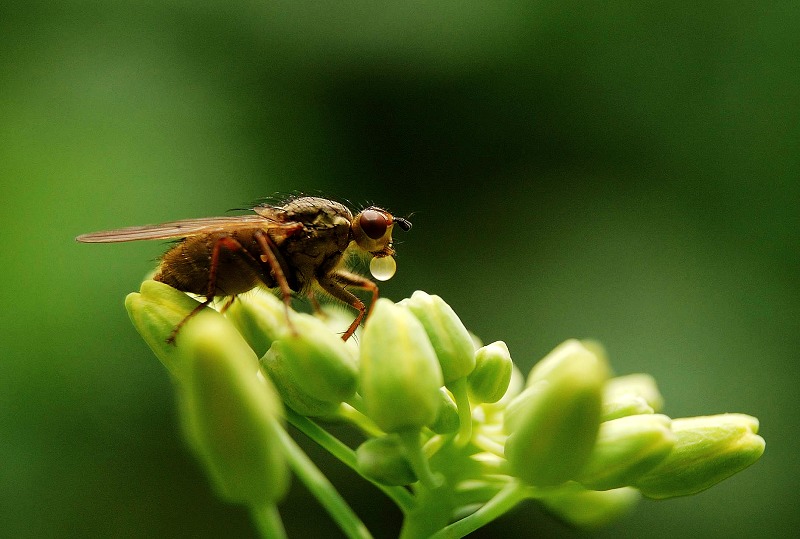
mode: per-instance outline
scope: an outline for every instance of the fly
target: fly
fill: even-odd
[[[356,309],[358,313],[341,338],[346,341],[351,337],[367,313],[367,307],[348,287],[371,291],[373,304],[378,296],[378,287],[373,281],[343,268],[343,259],[348,248],[372,255],[370,270],[375,279],[387,280],[394,274],[396,267],[392,242],[392,231],[395,224],[405,231],[410,230],[412,223],[373,205],[355,214],[341,203],[318,197],[297,197],[277,206],[265,204],[254,207],[251,215],[188,219],[154,225],[137,226],[80,235],[75,240],[85,243],[109,243],[161,239],[179,239],[162,257],[159,268],[153,278],[178,290],[204,296],[204,300],[174,328],[167,341],[172,343],[183,325],[216,297],[234,297],[259,286],[279,290],[288,313],[293,293],[313,294],[313,287],[318,286],[334,298]]]

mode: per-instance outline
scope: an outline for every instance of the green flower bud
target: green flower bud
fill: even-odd
[[[536,405],[537,399],[541,399],[541,395],[547,387],[547,384],[537,384],[531,387],[527,387],[508,403],[503,416],[503,431],[508,434],[519,430],[524,427],[527,414],[529,408]]]
[[[291,368],[287,359],[272,348],[259,360],[263,370],[274,385],[283,403],[300,415],[311,417],[323,417],[333,415],[340,407],[340,401],[323,401],[305,392],[302,387],[302,383],[297,380],[295,370]]]
[[[476,367],[467,377],[469,394],[472,401],[476,403],[494,403],[501,399],[508,389],[512,374],[513,364],[507,345],[502,341],[498,341],[478,349],[475,353]]]
[[[254,351],[260,357],[267,351],[275,340],[285,335],[290,329],[287,323],[286,308],[282,301],[270,293],[255,289],[254,290],[237,296],[225,313],[226,317],[233,323]]]
[[[185,366],[182,352],[176,345],[181,345],[182,335],[179,334],[175,344],[166,343],[176,327],[198,306],[198,302],[181,292],[163,283],[150,280],[142,282],[139,293],[132,293],[127,296],[125,305],[134,326],[157,357],[174,377],[181,378]],[[204,316],[220,316],[213,309],[207,308],[187,321],[187,326]]]
[[[607,363],[609,362],[607,351],[604,345],[600,342],[596,340],[592,339],[581,339],[580,342],[584,347],[593,353],[599,358],[603,361]]]
[[[592,364],[601,365],[606,372],[605,376],[608,377],[610,370],[605,354],[598,354],[594,352],[600,346],[594,341],[586,341],[591,346],[587,347],[582,341],[575,339],[568,339],[557,346],[543,358],[538,362],[534,366],[529,373],[526,382],[526,386],[532,386],[535,382],[549,378],[551,372],[561,369],[563,365],[576,361],[576,357],[584,358],[583,361],[587,361]]]
[[[416,482],[417,478],[405,453],[406,449],[396,435],[389,435],[378,438],[373,438],[366,441],[359,446],[356,451],[356,468],[365,477],[384,485],[391,486],[402,486]]]
[[[403,300],[398,304],[407,307],[422,324],[435,351],[440,364],[445,384],[449,384],[454,381],[468,375],[475,367],[475,351],[473,341],[469,333],[452,308],[437,295],[430,295],[422,291],[415,291],[410,298]]]
[[[765,440],[756,434],[759,426],[756,418],[742,414],[722,414],[718,415],[676,419],[672,421],[672,430],[676,437],[676,443],[671,453],[658,465],[633,483],[645,496],[657,499],[694,494],[706,489],[751,465],[759,459],[765,448]]]
[[[314,417],[330,415],[336,411],[341,403],[353,397],[357,389],[358,373],[357,360],[350,348],[319,319],[310,315],[293,313],[292,322],[295,332],[288,332],[275,341],[261,360],[262,367],[273,382],[286,405],[302,415]]]
[[[390,432],[419,429],[433,422],[439,410],[440,402],[439,388],[443,385],[442,374],[435,352],[421,323],[408,309],[396,305],[386,298],[380,298],[373,307],[363,333],[360,351],[360,387],[367,414],[383,431]]]
[[[179,413],[184,432],[190,445],[205,467],[219,496],[228,501],[258,507],[275,503],[282,498],[288,487],[288,470],[279,440],[280,419],[282,408],[269,381],[257,376],[258,362],[254,353],[232,326],[220,316],[195,318],[181,329],[179,347],[187,364],[185,382],[179,385]]]
[[[568,483],[540,499],[541,503],[551,512],[574,526],[586,529],[599,528],[610,524],[631,510],[641,498],[641,494],[635,489],[628,487],[604,491],[598,491],[588,490],[575,483]]]
[[[440,403],[436,419],[428,426],[432,431],[438,434],[450,434],[459,430],[460,425],[460,421],[456,404],[445,388],[439,388]]]
[[[569,341],[552,352],[535,367],[529,377],[529,386],[509,404],[504,424],[505,431],[509,434],[505,447],[505,453],[514,475],[537,487],[557,485],[574,477],[586,462],[594,445],[600,422],[602,390],[608,375],[608,365],[576,341]]]
[[[650,415],[654,414],[654,409],[647,404],[646,400],[638,396],[628,394],[619,396],[611,400],[604,400],[602,408],[601,421],[608,421],[628,416],[639,415]]]
[[[668,456],[675,443],[675,437],[670,428],[670,418],[663,415],[648,414],[624,417],[601,423],[597,440],[589,459],[576,480],[588,488],[595,490],[609,490],[629,485]]]
[[[351,398],[356,392],[358,380],[358,362],[351,350],[338,335],[334,333],[319,319],[307,314],[295,314],[291,319],[296,332],[288,332],[272,344],[271,350],[285,358],[287,367],[292,371],[293,377],[305,393],[323,401],[340,403]]]
[[[509,404],[523,391],[525,382],[524,376],[520,370],[512,363],[512,371],[508,387],[501,399],[494,403],[483,403],[481,406],[487,418],[487,422],[491,422],[501,412],[505,413]]]
[[[604,421],[626,416],[659,412],[663,409],[663,399],[652,376],[645,374],[633,374],[625,376],[616,377],[609,380],[604,391],[602,416]]]

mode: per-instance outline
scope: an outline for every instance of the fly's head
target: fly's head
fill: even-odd
[[[405,231],[410,230],[411,224],[408,220],[398,217],[393,217],[388,211],[375,207],[369,207],[356,214],[351,223],[351,230],[352,238],[360,249],[373,255],[370,265],[370,271],[375,279],[382,280],[387,280],[392,277],[396,270],[396,266],[393,256],[395,252],[392,245],[392,231],[395,224]]]

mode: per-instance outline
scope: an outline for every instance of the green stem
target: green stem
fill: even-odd
[[[433,457],[440,449],[442,449],[452,437],[452,435],[441,435],[435,434],[422,446],[422,450],[425,456],[429,459]]]
[[[497,481],[476,481],[475,485],[465,488],[461,485],[453,497],[455,507],[460,507],[474,505],[481,507],[506,487],[510,482],[499,480]]]
[[[473,444],[482,450],[495,455],[501,458],[505,458],[504,451],[504,445],[495,441],[487,435],[479,434],[473,438]]]
[[[456,447],[463,447],[469,442],[472,436],[472,416],[468,393],[466,376],[447,384],[447,387],[454,396],[460,423],[459,430],[455,440]]]
[[[278,429],[281,444],[290,466],[295,474],[318,500],[349,539],[371,539],[371,535],[359,518],[352,510],[334,487],[294,441],[284,429]]]
[[[343,463],[358,473],[354,451],[319,426],[313,421],[287,408],[286,415],[288,422]],[[400,508],[403,513],[407,513],[415,507],[416,501],[409,491],[402,487],[392,487],[383,485],[364,477],[383,492]]]
[[[430,468],[428,460],[422,450],[419,430],[410,430],[397,433],[406,451],[406,454],[413,470],[420,482],[426,489],[435,490],[441,481],[437,480]]]
[[[338,410],[338,416],[350,422],[359,429],[366,435],[372,437],[378,437],[385,434],[371,419],[364,414],[362,410],[351,403],[343,403]]]
[[[451,498],[452,490],[448,485],[443,485],[432,490],[427,489],[424,485],[418,483],[416,487],[419,503],[416,509],[406,515],[400,534],[400,539],[429,539],[432,535],[446,526],[450,517],[453,499]]]
[[[256,526],[260,536],[265,539],[288,539],[278,511],[276,505],[269,505],[264,507],[251,509],[252,520]]]
[[[507,486],[491,499],[476,512],[456,522],[445,527],[430,537],[430,539],[459,539],[478,529],[506,513],[527,497],[526,487],[516,480]]]

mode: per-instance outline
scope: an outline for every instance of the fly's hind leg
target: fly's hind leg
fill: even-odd
[[[367,313],[367,307],[360,299],[345,288],[345,286],[351,286],[372,291],[372,300],[371,304],[373,306],[378,297],[378,288],[376,284],[368,279],[356,274],[344,271],[339,271],[318,280],[319,284],[323,289],[334,297],[344,302],[358,310],[358,314],[354,320],[342,336],[343,341],[347,341],[352,336]]]
[[[185,317],[177,324],[168,337],[166,341],[169,344],[174,344],[177,335],[179,331],[186,323],[190,319],[199,313],[202,309],[210,304],[216,294],[216,284],[220,253],[223,248],[232,251],[240,251],[249,255],[242,245],[235,239],[229,236],[223,236],[216,240],[213,247],[209,268],[209,274],[207,290],[204,301],[200,303]],[[225,309],[232,303],[233,297],[224,308]]]
[[[280,290],[285,308],[287,323],[292,333],[296,333],[290,317],[292,291],[289,285],[284,272],[276,255],[274,249],[276,248],[266,233],[259,231],[254,236],[260,248],[262,253],[260,257],[262,263],[266,263],[269,267],[272,275]]]
[[[307,294],[308,299],[310,303],[314,314],[320,317],[325,317],[326,315],[313,290],[310,289]]]

